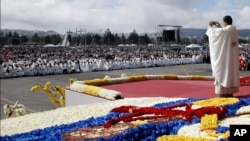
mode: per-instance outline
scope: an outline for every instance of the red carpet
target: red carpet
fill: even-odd
[[[151,80],[149,81],[145,81],[129,83],[110,85],[104,86],[104,88],[116,90],[122,92],[123,96],[126,97],[156,97],[160,96],[165,97],[174,97],[195,98],[209,98],[214,97],[216,96],[214,92],[214,83],[213,81],[209,81],[179,80]],[[241,86],[239,92],[234,95],[237,97],[249,97],[250,99],[250,87],[249,85],[247,86]]]

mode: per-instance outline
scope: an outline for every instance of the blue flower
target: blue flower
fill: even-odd
[[[230,130],[230,128],[228,127],[222,126],[218,126],[217,130],[216,131],[217,135],[219,133],[224,133]]]
[[[189,104],[195,101],[203,100],[205,98],[187,98],[189,99],[175,101],[163,103],[156,104],[152,107],[159,108],[168,107],[175,106],[181,104]]]

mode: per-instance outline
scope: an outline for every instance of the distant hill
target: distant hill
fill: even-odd
[[[51,30],[47,31],[34,31],[30,30],[12,29],[1,29],[1,32],[4,34],[8,34],[10,32],[14,33],[15,32],[21,35],[32,36],[36,33],[40,36],[52,35],[58,34],[60,34],[55,31]],[[182,28],[181,31],[181,36],[184,37],[198,38],[202,37],[205,33],[207,29],[202,29],[186,28]],[[239,36],[244,38],[249,37],[250,39],[250,29],[239,29],[238,32]],[[152,38],[155,36],[155,33],[148,33],[148,36]],[[127,38],[129,35],[129,33],[124,33]],[[121,34],[117,34],[120,35],[121,37]],[[74,37],[74,32],[73,35]]]
[[[250,37],[250,29],[240,29],[239,31],[238,29],[239,36],[242,37]]]
[[[32,36],[36,33],[40,36],[53,35],[58,34],[60,34],[55,31],[51,30],[46,31],[42,31],[34,30],[36,31],[29,30],[15,29],[1,29],[1,32],[4,34],[8,34],[9,32],[13,33],[15,32],[19,34],[19,35]]]
[[[182,29],[181,30],[181,36],[188,37],[192,37],[199,38],[203,36],[206,32],[207,29],[196,29],[188,28],[184,28]],[[241,37],[245,37],[243,38],[247,37],[250,37],[250,29],[240,29],[239,31],[238,29],[238,35]]]
[[[207,29],[198,29],[186,28],[182,28],[181,31],[181,36],[184,37],[201,38],[199,37],[201,37],[205,34],[206,30]]]

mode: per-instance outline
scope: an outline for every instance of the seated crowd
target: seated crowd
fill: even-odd
[[[100,47],[90,46],[92,47],[72,48],[50,48],[38,47],[34,48],[30,47],[14,47],[2,48],[0,54],[1,54],[0,67],[0,78],[22,77],[27,76],[32,76],[51,75],[83,72],[90,71],[105,71],[121,69],[131,69],[147,67],[152,67],[187,64],[203,63],[204,59],[208,58],[207,52],[199,50],[171,50],[166,48],[158,47],[150,47],[146,46],[142,47]]]

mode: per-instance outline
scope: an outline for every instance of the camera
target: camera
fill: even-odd
[[[212,25],[216,25],[216,22],[214,21],[213,20]]]

